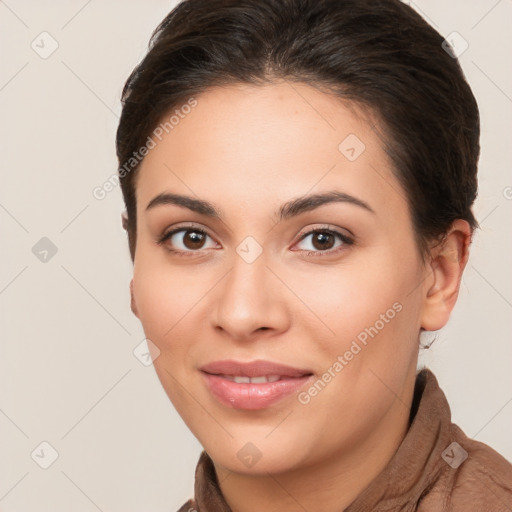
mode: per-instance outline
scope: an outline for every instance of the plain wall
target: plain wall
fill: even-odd
[[[145,53],[151,32],[176,3],[162,0],[45,1],[9,0],[0,3],[1,66],[0,73],[1,159],[0,210],[1,243],[0,288],[1,335],[0,356],[0,510],[21,512],[108,511],[174,511],[192,496],[195,467],[201,448],[166,397],[152,366],[144,366],[132,353],[144,338],[142,327],[129,308],[129,283],[132,268],[120,216],[123,206],[118,186],[103,200],[94,199],[92,191],[116,172],[114,140],[120,109],[120,93],[126,78]],[[434,371],[451,405],[454,420],[468,436],[487,443],[512,461],[512,352],[511,189],[512,75],[508,62],[512,47],[511,29],[512,2],[504,0],[418,0],[413,6],[445,36],[456,30],[470,45],[459,59],[480,106],[482,127],[479,196],[474,209],[482,228],[477,231],[452,320],[421,359]],[[39,52],[50,51],[52,40],[42,32],[46,30],[59,45],[53,54],[43,59],[31,46],[32,42]],[[42,443],[46,441],[59,453],[56,461],[46,470],[38,465],[50,460],[52,450]]]

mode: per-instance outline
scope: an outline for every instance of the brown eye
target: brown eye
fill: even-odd
[[[215,247],[215,243],[212,242],[211,247],[205,246],[208,239],[212,239],[207,233],[200,229],[194,228],[179,228],[167,233],[159,240],[159,244],[165,245],[170,251],[184,253],[197,252],[203,249]]]
[[[184,245],[189,249],[200,249],[204,243],[205,237],[206,236],[203,232],[187,230],[182,240]]]
[[[335,242],[335,238],[332,234],[324,232],[317,232],[313,234],[312,243],[314,247],[320,250],[327,250],[332,248]]]
[[[299,242],[299,250],[306,251],[310,255],[327,255],[332,254],[349,246],[355,242],[346,235],[330,229],[317,229],[309,232],[304,235]]]

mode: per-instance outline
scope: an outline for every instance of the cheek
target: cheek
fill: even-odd
[[[139,316],[145,335],[158,348],[158,354],[153,363],[155,371],[168,397],[182,416],[186,417],[187,403],[190,407],[190,398],[186,392],[189,367],[194,364],[193,357],[194,344],[190,341],[198,338],[198,323],[192,321],[198,307],[198,298],[203,292],[200,280],[184,277],[184,272],[150,262],[142,259],[134,266],[133,289]]]
[[[147,259],[140,258],[134,266],[133,283],[133,289],[139,317],[146,333],[149,338],[149,333],[157,339],[164,340],[171,337],[172,332],[177,329],[193,306],[206,291],[204,281],[199,280],[182,267],[174,267]]]
[[[392,267],[381,260],[378,264],[372,265],[368,263],[326,268],[311,269],[293,277],[295,284],[294,288],[303,303],[311,313],[316,313],[317,318],[314,323],[317,328],[321,319],[327,333],[344,338],[354,336],[361,330],[372,325],[380,319],[381,314],[385,314],[391,309],[388,315],[394,317],[393,305],[397,302],[403,304],[407,299],[407,293],[412,285],[413,279],[406,275],[407,270],[395,271]]]
[[[302,308],[301,329],[317,347],[317,352],[325,364],[329,365],[335,362],[338,356],[346,354],[354,370],[370,363],[384,369],[393,365],[393,361],[407,363],[414,355],[415,343],[419,334],[420,303],[418,294],[410,293],[417,285],[419,276],[417,263],[412,256],[407,263],[397,267],[393,253],[381,251],[369,257],[335,267],[311,269],[294,276],[295,289],[307,308]]]
[[[391,405],[395,399],[395,394],[389,390],[401,390],[404,381],[414,368],[418,349],[419,317],[418,296],[410,293],[416,281],[416,270],[413,265],[384,273],[382,266],[387,259],[379,259],[379,264],[348,268],[309,280],[301,287],[301,292],[312,299],[308,303],[332,332],[324,328],[317,319],[313,322],[306,319],[299,325],[307,340],[315,346],[315,358],[320,374],[315,385],[304,391],[300,398],[304,407],[299,409],[303,414],[303,421],[317,423],[327,438],[329,432],[334,440],[342,429],[347,437],[366,434]],[[343,423],[348,411],[350,418],[350,425]],[[307,288],[314,285],[315,293],[308,292]],[[339,419],[333,425],[332,417]],[[367,404],[373,404],[370,410]]]
[[[147,258],[136,262],[134,269],[133,288],[140,320],[146,337],[154,343],[160,352],[153,364],[156,372],[171,401],[180,409],[179,403],[186,403],[190,398],[182,391],[189,377],[190,369],[196,366],[201,354],[201,341],[206,338],[204,330],[208,313],[208,302],[205,297],[214,283],[209,280],[211,271],[198,276],[198,271],[186,266],[175,266]]]

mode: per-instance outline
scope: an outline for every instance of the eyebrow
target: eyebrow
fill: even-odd
[[[337,191],[327,192],[301,196],[284,203],[275,214],[279,220],[286,220],[329,203],[346,203],[357,206],[368,211],[373,214],[376,212],[364,201],[346,193]],[[188,196],[170,193],[161,193],[152,199],[147,205],[146,210],[147,211],[158,206],[167,205],[173,205],[188,209],[202,215],[217,219],[221,219],[220,211],[211,203],[205,200],[198,199]]]

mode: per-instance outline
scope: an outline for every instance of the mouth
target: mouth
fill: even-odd
[[[234,361],[219,361],[208,364],[200,368],[207,386],[212,395],[223,404],[231,408],[251,410],[264,409],[282,400],[300,389],[314,376],[312,371],[275,363],[268,361],[259,360],[249,363],[242,363]]]
[[[313,374],[312,370],[296,368],[286,365],[263,360],[258,360],[246,363],[229,360],[223,360],[206,364],[200,368],[203,372],[215,375],[219,375],[236,378],[254,378],[259,379],[263,377],[275,379],[275,377],[282,378],[295,378]]]
[[[213,375],[217,375],[230,381],[234,382],[238,384],[250,383],[255,384],[260,384],[270,382],[276,382],[285,378],[289,378],[291,377],[286,377],[279,375],[273,375],[252,377],[244,376],[237,376],[221,374],[210,374]]]

